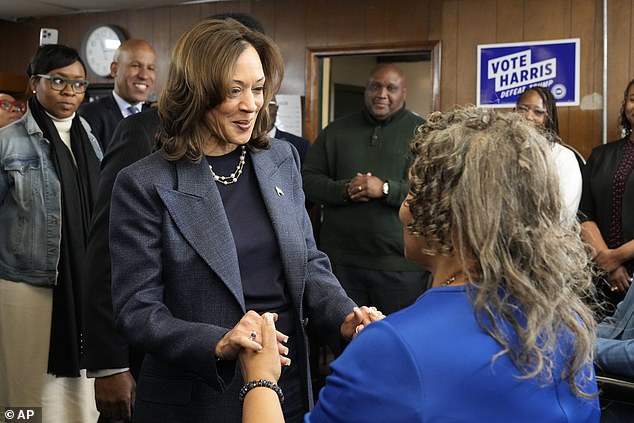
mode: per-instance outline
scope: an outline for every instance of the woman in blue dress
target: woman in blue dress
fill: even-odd
[[[434,285],[412,306],[370,325],[350,344],[335,363],[313,411],[304,417],[306,422],[539,422],[598,422],[600,413],[592,361],[595,325],[592,313],[580,298],[593,293],[590,256],[580,238],[578,223],[572,228],[560,219],[562,205],[557,175],[547,140],[520,116],[467,107],[445,114],[433,114],[412,141],[411,191],[400,209],[407,258],[431,270]],[[268,422],[279,421],[277,392],[259,379],[274,381],[279,373],[272,319],[266,318],[264,324],[263,352],[243,351],[240,359],[245,379],[243,421],[249,423],[255,417]]]

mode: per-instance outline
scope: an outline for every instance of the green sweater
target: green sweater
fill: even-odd
[[[320,247],[329,257],[332,263],[370,269],[389,271],[421,271],[420,267],[405,260],[402,228],[398,216],[398,210],[409,189],[407,178],[410,164],[409,145],[417,127],[423,123],[422,118],[403,108],[384,121],[375,121],[366,109],[333,122],[322,131],[309,151],[302,167],[304,190],[308,199],[323,205],[323,218],[321,226]],[[389,182],[389,196],[363,203],[346,201],[342,195],[345,184],[360,172],[369,173]]]

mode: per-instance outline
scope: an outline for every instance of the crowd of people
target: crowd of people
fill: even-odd
[[[312,143],[276,128],[277,95],[285,73],[281,51],[259,22],[245,14],[222,14],[200,21],[180,36],[173,47],[165,80],[155,105],[149,105],[155,81],[156,52],[146,40],[128,39],[117,48],[111,66],[113,92],[93,102],[84,101],[89,83],[84,63],[76,50],[64,45],[40,45],[27,67],[28,94],[24,100],[0,93],[0,358],[0,407],[41,407],[44,422],[190,422],[519,421],[598,422],[601,414],[595,370],[634,377],[634,295],[629,288],[634,270],[634,226],[628,212],[634,198],[634,79],[624,89],[620,122],[624,138],[595,148],[587,162],[560,138],[556,102],[550,90],[533,86],[520,95],[512,112],[463,107],[422,117],[406,109],[407,81],[398,65],[384,62],[369,71],[361,111],[330,123]],[[315,405],[310,362],[312,332],[338,356]],[[307,209],[315,204],[321,213],[319,245]]]

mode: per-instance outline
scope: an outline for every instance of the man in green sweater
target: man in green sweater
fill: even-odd
[[[405,259],[402,229],[398,216],[399,207],[408,193],[409,143],[417,128],[424,121],[421,117],[405,109],[406,83],[402,71],[393,64],[380,64],[370,74],[365,91],[365,109],[333,122],[322,131],[309,151],[302,168],[305,192],[308,199],[324,206],[319,246],[330,258],[335,274],[350,297],[358,304],[372,304],[387,314],[408,306],[426,289],[428,273]]]

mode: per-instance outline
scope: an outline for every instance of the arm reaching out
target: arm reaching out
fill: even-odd
[[[277,383],[281,372],[277,335],[272,313],[265,313],[261,324],[262,346],[260,350],[242,349],[239,355],[240,367],[245,383],[252,381],[265,380]],[[242,423],[268,422],[273,423],[283,423],[284,419],[278,394],[274,390],[267,387],[257,387],[248,391],[244,398]]]

